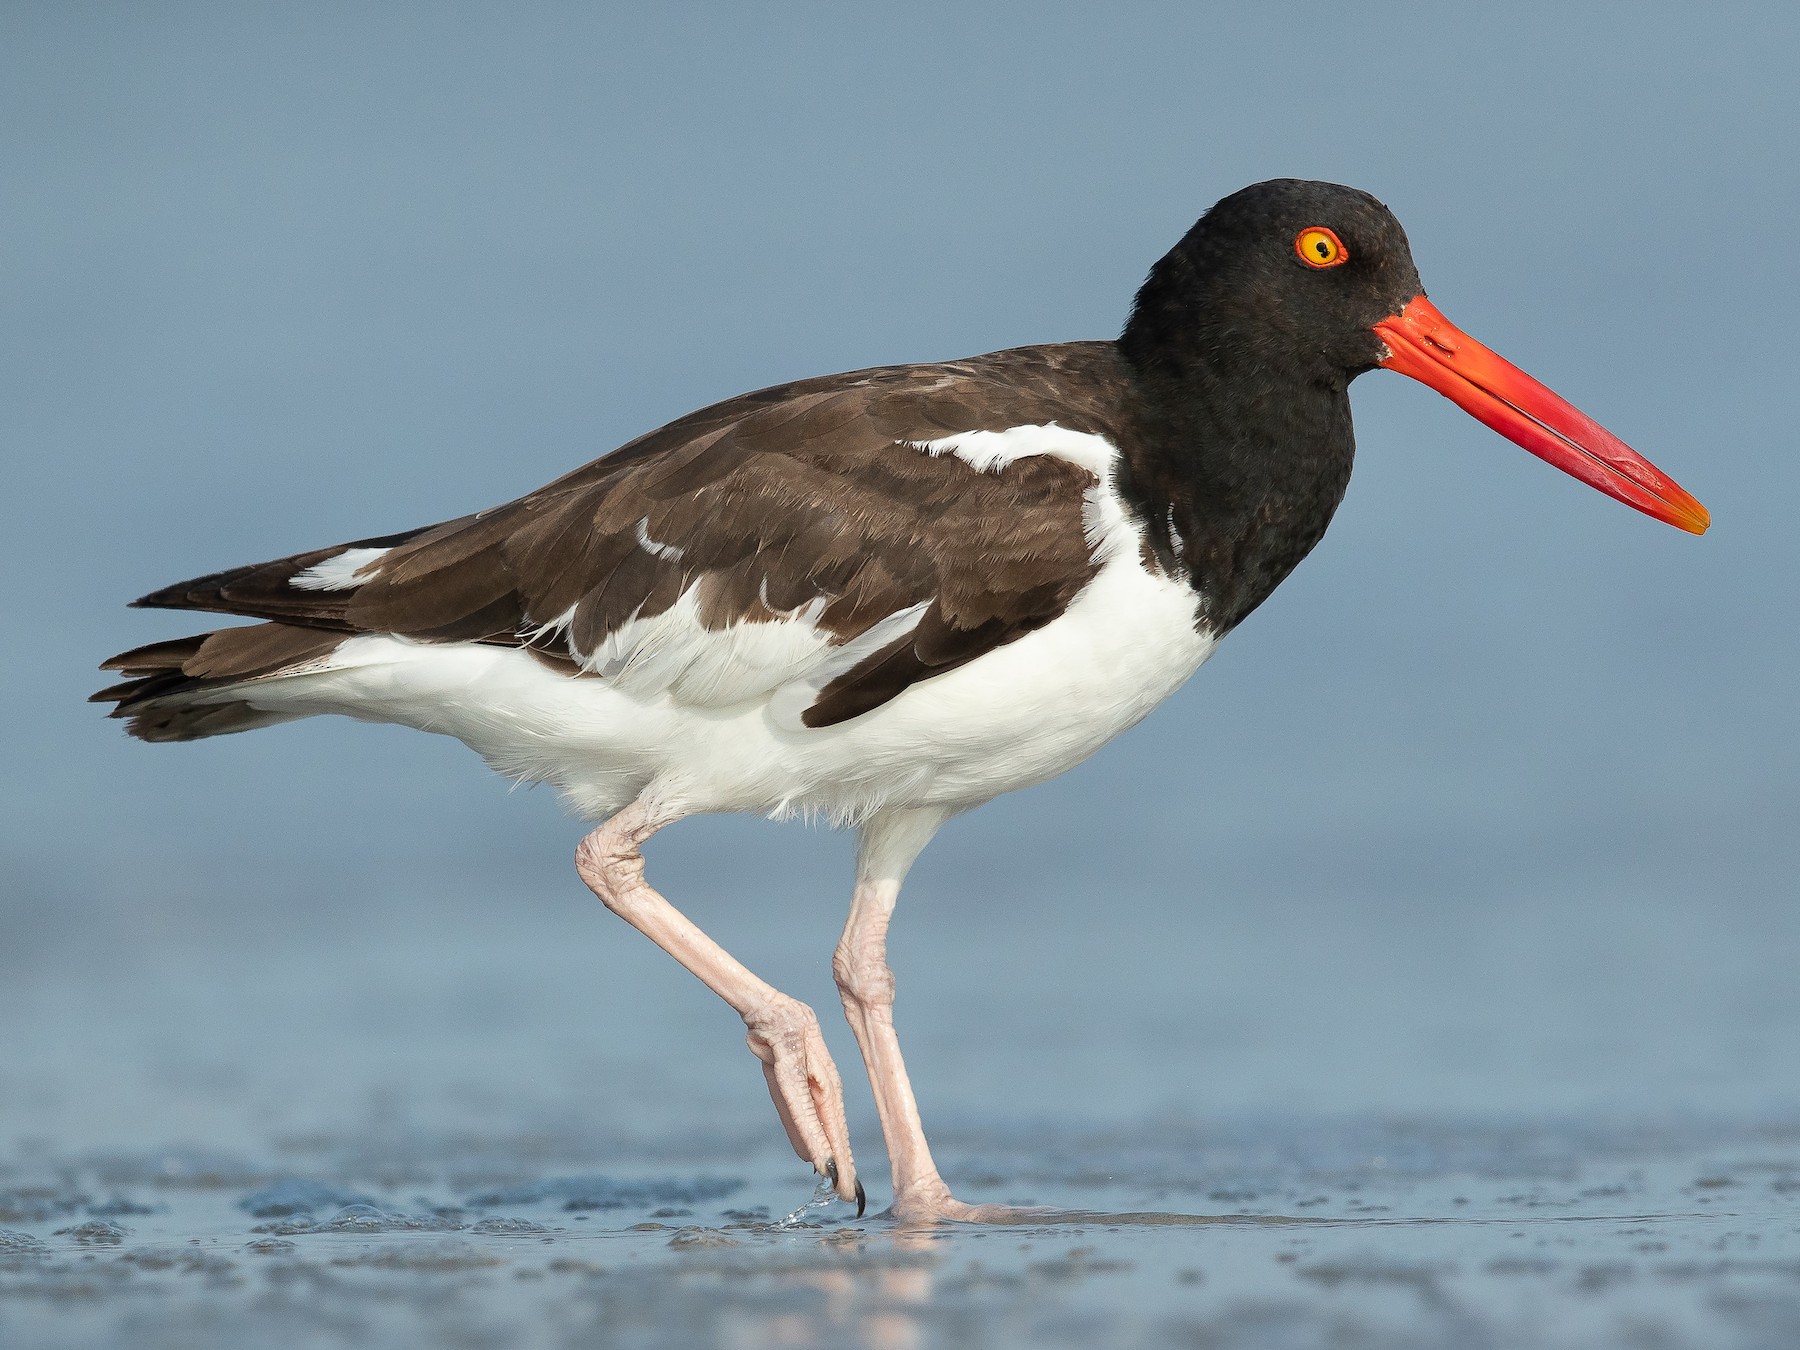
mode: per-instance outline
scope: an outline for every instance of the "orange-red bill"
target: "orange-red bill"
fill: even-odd
[[[1422,293],[1399,314],[1373,325],[1390,353],[1379,364],[1428,384],[1486,425],[1563,471],[1640,511],[1695,534],[1703,534],[1711,522],[1708,510],[1658,468],[1551,390],[1452,325]]]

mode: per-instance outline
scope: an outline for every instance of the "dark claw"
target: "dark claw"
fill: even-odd
[[[834,1158],[828,1158],[825,1167],[825,1176],[835,1191],[838,1181],[838,1169]]]
[[[857,1208],[856,1214],[859,1219],[863,1217],[866,1209],[866,1193],[860,1177],[856,1182],[855,1189]]]

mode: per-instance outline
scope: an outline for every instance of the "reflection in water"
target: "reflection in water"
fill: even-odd
[[[865,1350],[920,1350],[926,1342],[922,1314],[929,1310],[934,1288],[934,1270],[942,1260],[929,1233],[901,1231],[872,1239],[844,1232],[825,1239],[819,1245],[833,1253],[828,1259],[855,1263],[849,1268],[793,1270],[777,1275],[775,1283],[786,1291],[808,1291],[823,1297],[816,1314],[800,1313],[789,1307],[742,1323],[727,1342],[737,1350],[788,1350],[827,1344],[849,1344]]]
[[[1044,1207],[1015,1207],[1000,1205],[978,1206],[981,1213],[980,1227],[1090,1226],[1171,1227],[1206,1227],[1232,1225],[1311,1225],[1333,1221],[1318,1218],[1247,1214],[1219,1215],[1162,1211],[1109,1211]],[[914,1231],[942,1231],[945,1225],[934,1220],[921,1223]]]

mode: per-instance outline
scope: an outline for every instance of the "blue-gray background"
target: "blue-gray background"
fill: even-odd
[[[122,608],[147,588],[224,566],[444,518],[506,499],[700,403],[810,373],[1114,332],[1145,269],[1218,195],[1270,175],[1320,176],[1370,188],[1401,215],[1433,297],[1456,322],[1556,387],[1673,473],[1715,512],[1703,541],[1654,523],[1556,474],[1414,383],[1378,372],[1354,389],[1362,456],[1347,502],[1319,550],[1171,704],[1076,772],[953,822],[916,871],[895,935],[902,1017],[928,1117],[975,1122],[1230,1112],[1757,1114],[1800,1105],[1793,388],[1800,30],[1790,6],[1403,6],[157,6],[10,4],[0,11],[0,352],[4,489],[0,825],[0,1142],[37,1128],[110,1138],[216,1137],[247,1102],[276,1119],[355,1117],[411,1086],[417,1104],[606,1101],[637,1120],[714,1108],[776,1131],[731,1014],[586,896],[568,864],[578,830],[547,791],[513,792],[454,742],[329,720],[187,746],[141,746],[83,704],[104,655],[205,621]],[[751,966],[830,1013],[829,952],[848,892],[848,843],[798,826],[730,820],[688,823],[655,845],[652,875]],[[873,1160],[870,1113],[851,1074],[859,1137]]]

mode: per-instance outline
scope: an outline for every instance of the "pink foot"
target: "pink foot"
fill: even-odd
[[[841,1079],[825,1045],[815,1012],[802,1002],[782,996],[745,1015],[748,1046],[761,1062],[772,1099],[797,1156],[812,1164],[816,1172],[830,1180],[839,1199],[856,1203],[859,1218],[863,1213],[867,1200],[851,1154]]]
[[[1016,1225],[1048,1221],[1061,1216],[1066,1212],[1050,1207],[1030,1207],[995,1204],[969,1204],[955,1199],[942,1179],[934,1177],[929,1180],[905,1187],[897,1194],[888,1214],[895,1221],[908,1226],[947,1222]]]

